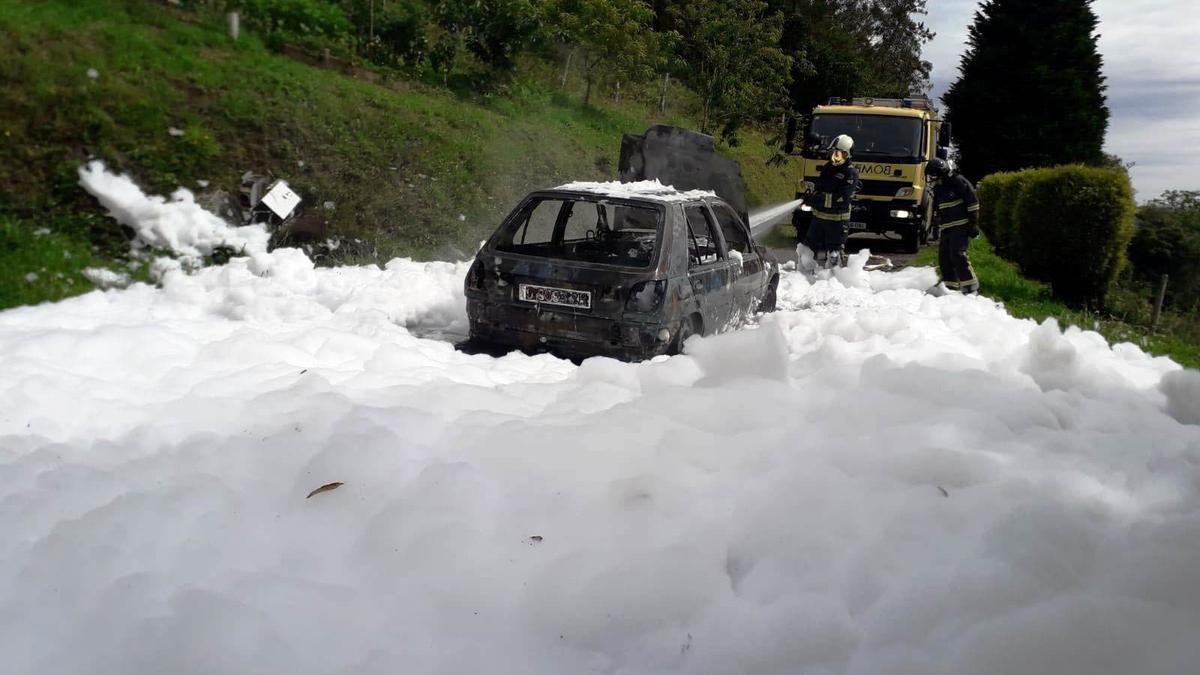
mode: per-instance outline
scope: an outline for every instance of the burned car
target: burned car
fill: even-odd
[[[604,355],[632,361],[677,352],[689,336],[717,333],[738,326],[756,312],[773,311],[780,270],[766,249],[756,244],[746,223],[730,205],[710,191],[681,192],[652,181],[632,183],[578,183],[530,194],[516,207],[477,254],[465,282],[471,342],[536,351],[548,351],[574,358]]]

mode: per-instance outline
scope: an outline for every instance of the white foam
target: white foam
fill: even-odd
[[[1196,376],[1128,344],[1110,347],[1097,333],[1015,319],[986,298],[928,295],[903,283],[888,289],[857,267],[825,279],[784,274],[777,312],[749,330],[688,343],[689,355],[635,365],[594,358],[579,366],[548,356],[470,356],[416,334],[417,329],[462,330],[464,265],[396,260],[383,267],[316,268],[296,251],[279,250],[196,271],[163,267],[161,289],[143,284],[0,314],[0,647],[8,673],[567,673],[1183,673],[1195,668],[1200,611],[1200,427],[1196,422]],[[125,210],[136,227],[168,233],[203,218],[184,201],[163,201],[155,208]],[[145,204],[114,181],[101,181],[101,199]],[[305,499],[314,489],[336,481],[343,485]]]

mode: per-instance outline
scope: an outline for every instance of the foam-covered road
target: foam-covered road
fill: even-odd
[[[157,202],[96,165],[84,173],[84,185],[145,240],[196,254],[217,243],[242,242],[249,256],[193,272],[160,262],[161,288],[141,285],[0,313],[0,649],[11,673],[976,673],[1187,673],[1200,657],[1200,376],[1130,345],[1109,345],[1096,333],[1014,319],[986,298],[926,295],[932,270],[863,273],[859,256],[833,279],[783,278],[780,311],[745,331],[691,342],[685,355],[636,365],[595,358],[577,366],[551,356],[469,356],[414,332],[463,329],[462,264],[394,261],[385,266],[319,269],[296,250],[264,251],[259,231],[227,228],[180,195]]]

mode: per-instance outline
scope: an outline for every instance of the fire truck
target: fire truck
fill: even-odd
[[[797,154],[791,146],[789,152],[800,156],[800,186],[795,198],[802,201],[791,219],[802,241],[812,218],[812,206],[807,202],[815,197],[814,182],[821,168],[828,160],[828,144],[839,135],[846,134],[854,139],[852,160],[859,173],[861,186],[853,202],[848,233],[869,232],[901,238],[904,251],[915,252],[933,235],[931,196],[926,184],[925,163],[934,157],[949,158],[950,130],[928,98],[858,98],[847,100],[834,97],[825,105],[817,106],[805,122],[803,147]]]

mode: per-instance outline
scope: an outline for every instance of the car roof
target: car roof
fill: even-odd
[[[706,199],[719,199],[715,192],[707,190],[692,190],[682,191],[670,186],[664,186],[658,179],[624,183],[619,181],[601,182],[575,182],[564,184],[545,192],[557,192],[593,195],[622,199],[641,200],[664,203],[695,201]]]

